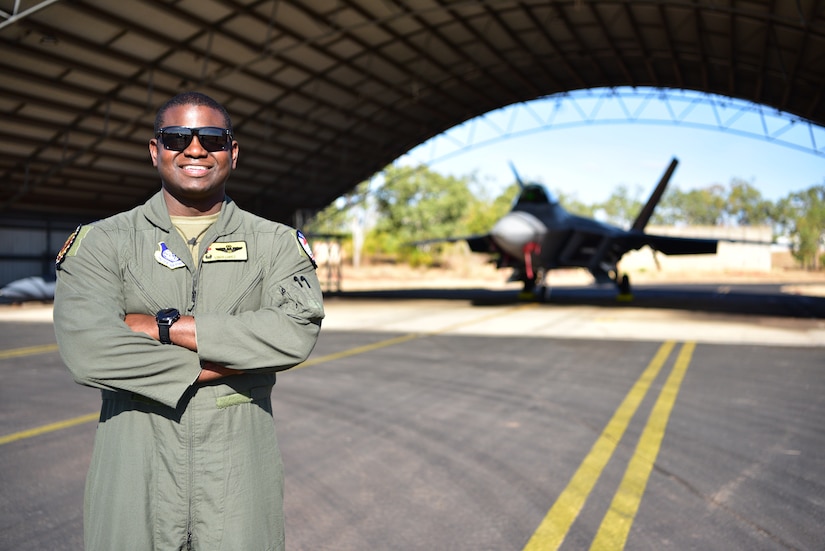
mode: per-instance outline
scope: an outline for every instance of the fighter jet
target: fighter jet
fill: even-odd
[[[41,301],[46,302],[54,300],[55,281],[47,281],[38,276],[34,276],[12,281],[0,289],[0,304],[13,303],[21,303],[29,301]]]
[[[581,267],[587,269],[598,283],[614,283],[622,294],[630,294],[630,284],[627,276],[618,274],[617,264],[625,253],[646,246],[667,255],[716,254],[718,239],[684,238],[647,234],[644,230],[678,163],[674,157],[649,199],[630,228],[626,230],[592,219],[568,213],[541,184],[523,182],[511,164],[515,176],[521,190],[510,212],[496,222],[488,234],[449,240],[450,241],[466,240],[473,252],[496,254],[497,268],[513,267],[512,281],[523,281],[525,293],[538,293],[537,286],[543,287],[545,275],[549,270],[571,267]]]

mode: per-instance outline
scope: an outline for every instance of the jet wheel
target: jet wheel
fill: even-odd
[[[631,292],[629,277],[627,274],[623,274],[618,285],[620,293],[623,294],[630,294]]]

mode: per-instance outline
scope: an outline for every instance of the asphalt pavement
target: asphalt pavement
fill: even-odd
[[[493,550],[582,549],[825,550],[825,370],[825,327],[821,299],[781,294],[777,289],[637,288],[629,303],[587,288],[554,291],[544,302],[519,302],[512,292],[425,290],[343,294],[327,298],[327,318],[316,350],[305,365],[281,375],[273,393],[274,410],[286,472],[287,550]],[[48,307],[0,308],[0,489],[0,550],[81,549],[83,485],[94,435],[99,392],[74,384],[57,356]]]

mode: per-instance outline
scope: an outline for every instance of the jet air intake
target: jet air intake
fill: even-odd
[[[526,212],[520,211],[512,211],[500,219],[492,228],[490,235],[498,247],[507,254],[516,258],[521,258],[527,246],[531,244],[538,245],[542,243],[547,232],[546,226],[536,217]]]

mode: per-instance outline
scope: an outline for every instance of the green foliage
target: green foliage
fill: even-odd
[[[424,239],[428,237],[445,237],[453,230],[465,214],[467,204],[473,199],[466,180],[438,174],[425,167],[397,167],[391,166],[384,170],[385,183],[375,192],[376,206],[379,217],[376,229],[379,233],[394,233],[401,241],[412,241]]]
[[[508,211],[509,205],[503,207],[499,198],[491,202],[472,177],[461,177],[445,176],[431,170],[425,166],[411,167],[388,166],[384,172],[384,183],[374,193],[377,222],[368,235],[369,244],[387,255],[412,264],[425,266],[437,263],[444,245],[432,244],[425,247],[416,247],[413,243],[433,239],[467,236],[488,231],[498,218]]]
[[[572,214],[588,217],[593,217],[598,209],[598,205],[589,205],[582,202],[573,194],[567,194],[559,190],[555,190],[556,199],[563,208]]]
[[[727,197],[723,186],[715,184],[705,188],[692,190],[685,192],[677,187],[669,188],[663,196],[652,218],[653,224],[672,225],[678,224],[697,225],[720,225],[725,221]]]
[[[520,191],[520,189],[517,183],[513,183],[491,201],[484,198],[483,194],[478,193],[478,200],[474,202],[468,224],[467,229],[468,233],[472,235],[483,234],[489,231],[498,219],[505,215],[511,209],[514,202]]]
[[[763,199],[761,193],[748,182],[740,179],[733,179],[729,186],[726,210],[732,221],[739,225],[757,225],[766,224],[771,221],[771,212],[772,204],[768,201]]]
[[[820,253],[825,235],[825,185],[818,185],[804,191],[791,194],[782,204],[782,212],[794,238],[792,253],[803,268],[810,269],[817,269],[823,267],[825,259]]]
[[[641,188],[637,187],[636,191],[632,197],[626,185],[621,184],[617,186],[609,198],[604,202],[597,205],[597,209],[601,210],[605,213],[607,222],[622,227],[629,227],[637,217],[644,204],[639,198],[641,194]]]
[[[367,202],[369,194],[369,181],[359,184],[352,190],[315,215],[313,219],[302,228],[308,235],[331,234],[343,234],[349,232],[353,219],[355,208],[359,207],[363,208]]]

